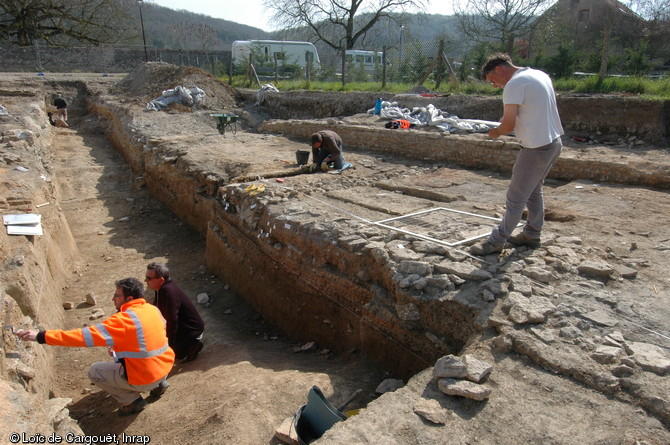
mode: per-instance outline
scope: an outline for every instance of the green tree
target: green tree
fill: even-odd
[[[651,67],[651,65],[647,56],[648,52],[648,46],[646,42],[644,42],[636,49],[626,49],[625,64],[624,68],[627,73],[636,76],[642,75],[647,73]]]
[[[569,77],[574,71],[579,58],[578,53],[573,48],[561,45],[558,49],[558,52],[553,56],[548,58],[548,59],[544,65],[547,71],[556,78]]]
[[[20,46],[29,46],[39,41],[51,45],[62,46],[69,45],[74,42],[91,44],[114,43],[137,36],[134,19],[129,13],[131,2],[127,0],[1,0],[0,5],[0,38]]]

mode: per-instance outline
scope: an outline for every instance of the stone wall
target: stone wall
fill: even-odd
[[[503,108],[500,97],[467,96],[458,94],[432,97],[425,97],[415,94],[396,94],[350,92],[346,93],[324,92],[294,92],[270,93],[262,105],[275,119],[315,119],[336,116],[347,116],[366,112],[374,106],[375,100],[379,97],[405,108],[424,107],[431,104],[463,119],[478,119],[498,121],[502,115]],[[654,144],[667,144],[670,139],[670,101],[650,101],[634,97],[565,95],[558,96],[559,113],[566,132],[591,137],[596,139],[603,135],[610,135],[629,138],[633,136]],[[255,100],[255,91],[242,90],[247,100]]]
[[[72,272],[71,267],[77,252],[75,242],[60,206],[60,194],[52,178],[52,155],[50,150],[53,134],[44,112],[46,92],[9,91],[10,96],[0,93],[10,114],[0,119],[0,143],[2,147],[2,179],[8,193],[0,198],[0,206],[5,214],[33,212],[42,215],[43,236],[10,236],[4,229],[0,231],[0,256],[2,263],[0,270],[0,290],[1,294],[0,315],[3,325],[0,344],[0,396],[1,402],[0,430],[6,433],[17,430],[48,435],[54,431],[63,435],[67,432],[82,434],[76,423],[69,418],[66,406],[72,400],[61,398],[49,398],[53,379],[53,351],[20,341],[6,326],[13,326],[17,329],[43,327],[62,327],[64,312],[61,301],[63,286]],[[76,95],[77,85],[60,85],[67,94]],[[14,110],[15,103],[17,108],[25,106],[31,110],[28,116]]]
[[[515,140],[505,138],[491,141],[485,134],[447,135],[437,131],[391,130],[366,126],[345,125],[335,120],[292,120],[288,121],[273,120],[264,122],[259,130],[298,137],[307,141],[314,132],[327,128],[333,129],[346,141],[348,146],[368,149],[378,152],[415,159],[437,162],[452,163],[466,168],[481,169],[510,173],[520,146]],[[599,161],[583,160],[562,156],[557,160],[549,174],[550,179],[582,179],[656,187],[666,189],[670,188],[670,177],[665,167],[638,169],[632,163],[609,159]]]

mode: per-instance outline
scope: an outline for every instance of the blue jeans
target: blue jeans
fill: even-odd
[[[325,151],[325,150],[313,148],[313,162],[319,165],[331,154]],[[343,168],[346,162],[343,157],[343,146],[339,144],[340,154],[337,158],[333,159],[334,165],[335,169],[339,170]]]
[[[544,205],[542,188],[545,179],[553,164],[560,154],[562,147],[561,137],[558,137],[549,144],[533,149],[522,148],[514,165],[510,184],[507,193],[505,214],[499,225],[492,230],[489,241],[498,246],[503,245],[521,219],[524,208],[528,207],[528,215],[526,223],[522,230],[524,234],[533,239],[539,239],[544,222]]]

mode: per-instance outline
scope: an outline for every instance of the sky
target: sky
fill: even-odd
[[[144,0],[144,1],[177,10],[185,10],[196,13],[203,14],[213,17],[227,20],[259,28],[268,31],[274,30],[268,23],[271,14],[264,9],[262,0]],[[451,1],[439,0],[430,0],[431,4],[425,12],[432,14],[442,14],[447,15],[452,14]]]

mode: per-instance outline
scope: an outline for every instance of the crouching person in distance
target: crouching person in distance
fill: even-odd
[[[165,322],[159,310],[144,299],[144,285],[136,278],[126,278],[116,282],[116,289],[113,299],[114,304],[118,312],[100,323],[80,329],[70,330],[22,330],[17,332],[17,336],[25,341],[36,341],[41,344],[56,346],[85,347],[106,346],[114,358],[114,362],[97,362],[90,367],[88,375],[90,380],[117,400],[123,406],[118,409],[118,414],[124,416],[140,412],[147,404],[141,393],[156,388],[167,376],[174,364],[174,353],[168,344],[165,327]]]

